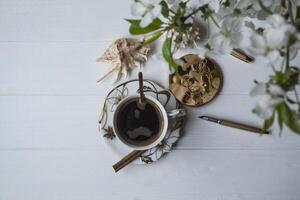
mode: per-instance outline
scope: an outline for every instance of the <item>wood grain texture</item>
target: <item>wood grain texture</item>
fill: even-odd
[[[98,149],[102,144],[103,137],[98,133],[97,122],[103,102],[105,96],[0,96],[0,110],[4,113],[0,115],[0,149],[28,149],[32,148],[37,149]],[[251,149],[278,149],[287,150],[300,149],[300,137],[285,129],[281,137],[278,134],[278,129],[274,129],[273,134],[260,136],[256,134],[221,126],[217,124],[204,121],[197,118],[197,116],[205,114],[210,115],[216,115],[221,118],[234,120],[249,124],[257,125],[261,125],[261,120],[251,113],[254,101],[246,95],[220,95],[215,101],[202,107],[195,109],[188,109],[187,121],[185,127],[184,136],[179,142],[176,148],[181,149],[240,149],[244,150]],[[238,109],[234,109],[231,105],[240,105]]]
[[[212,150],[175,151],[160,161],[147,166],[135,165],[128,166],[116,174],[111,167],[110,160],[102,150],[94,151],[0,151],[1,162],[0,169],[0,199],[21,199],[39,200],[68,199],[77,200],[88,199],[93,200],[106,198],[112,200],[126,199],[147,200],[174,199],[197,199],[218,200],[222,199],[235,200],[262,200],[266,199],[279,200],[285,199],[290,200],[298,200],[300,195],[299,189],[300,161],[294,157],[299,157],[299,151],[276,151],[256,150],[240,151],[232,150],[228,151]]]
[[[74,42],[49,42],[35,43],[0,43],[0,55],[2,55],[0,62],[0,95],[23,95],[27,94],[42,95],[105,95],[110,88],[111,90],[114,78],[111,78],[100,84],[96,84],[96,79],[103,75],[108,69],[108,64],[102,63],[96,63],[96,60],[101,54],[110,44],[110,42],[82,42],[78,43]],[[264,80],[272,68],[265,67],[263,63],[246,64],[229,56],[219,57],[216,62],[222,65],[222,69],[224,76],[224,86],[220,94],[239,94],[248,95],[254,84],[253,79]],[[167,64],[162,60],[158,60],[156,56],[152,56],[144,67],[144,74],[145,78],[151,78],[167,87],[167,79],[169,72]],[[138,78],[137,74],[138,68],[132,74],[131,78]],[[159,71],[159,75],[154,75]]]
[[[130,16],[130,2],[122,0],[116,1],[109,1],[90,0],[86,1],[80,0],[26,0],[22,1],[16,0],[0,0],[0,11],[1,15],[0,22],[1,31],[0,32],[1,37],[0,41],[9,42],[19,42],[30,41],[34,42],[55,41],[96,41],[111,40],[127,34],[128,23],[123,19]]]
[[[128,35],[128,24],[122,19],[130,16],[130,0],[116,0],[107,1],[93,0],[0,0],[0,164],[0,200],[87,200],[99,199],[120,200],[196,199],[217,200],[298,200],[300,196],[299,188],[300,164],[300,137],[285,128],[281,137],[278,136],[278,127],[274,128],[273,134],[261,136],[199,120],[197,116],[204,114],[254,125],[260,125],[262,121],[250,112],[256,102],[248,95],[255,79],[262,81],[266,79],[271,68],[266,67],[266,62],[261,59],[250,65],[228,56],[217,57],[216,61],[220,64],[224,74],[224,87],[221,93],[212,103],[196,109],[187,108],[188,114],[183,136],[172,153],[163,158],[158,162],[145,166],[130,165],[116,175],[111,167],[117,160],[108,153],[101,142],[103,138],[97,130],[97,120],[105,95],[112,87],[112,78],[99,85],[95,80],[106,72],[107,65],[94,62],[114,39]],[[155,56],[151,56],[144,69],[144,76],[167,86],[168,67]],[[196,51],[186,50],[178,54],[190,53]],[[132,75],[137,77],[137,69]],[[159,46],[154,52],[160,52]],[[299,58],[294,63],[300,63]]]

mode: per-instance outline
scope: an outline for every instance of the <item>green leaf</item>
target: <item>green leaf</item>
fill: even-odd
[[[183,1],[185,2],[182,1],[179,3],[179,7],[184,10],[186,9],[188,1]]]
[[[300,6],[297,6],[297,9],[295,18],[295,22],[298,29],[299,31],[300,27]]]
[[[288,97],[286,97],[287,102],[291,104],[296,104],[297,102],[295,100],[291,99]]]
[[[234,8],[234,14],[236,15],[240,15],[242,13],[241,10],[236,8],[235,10]]]
[[[206,20],[207,19],[211,16],[212,16],[213,12],[210,8],[208,4],[206,4],[201,7],[200,8],[201,11],[203,15],[202,17]]]
[[[276,72],[275,75],[270,76],[270,83],[275,84],[280,86],[286,91],[293,90],[296,85],[299,84],[300,72],[297,68],[296,68],[291,67],[286,70],[282,72],[280,71]]]
[[[228,0],[226,0],[222,2],[222,5],[225,7],[229,7],[230,5],[230,1]]]
[[[300,125],[297,119],[295,119],[295,118],[292,111],[286,103],[282,103],[278,105],[278,109],[280,109],[281,115],[282,118],[284,123],[293,131],[296,133],[300,134]]]
[[[256,32],[261,35],[263,34],[264,30],[264,28],[260,27],[256,29]]]
[[[161,25],[164,23],[158,18],[156,18],[153,22],[146,27],[144,28],[140,27],[140,24],[141,20],[131,19],[124,19],[129,22],[131,26],[130,27],[129,32],[133,35],[139,35],[148,33],[152,32],[161,28]]]
[[[158,39],[163,33],[163,31],[159,31],[155,33],[150,37],[150,38],[145,41],[145,45],[146,45],[150,44]]]
[[[178,67],[174,60],[173,59],[172,53],[171,50],[172,42],[172,38],[166,38],[163,44],[162,49],[162,53],[164,58],[168,63],[170,67],[174,69],[177,74],[178,72]]]
[[[300,19],[300,6],[297,6],[297,8],[296,19]]]
[[[273,112],[272,116],[268,119],[264,121],[263,129],[264,131],[268,131],[268,130],[273,124],[275,116],[275,112]]]
[[[211,50],[211,45],[210,47],[209,43],[207,43],[203,46],[209,50]]]
[[[160,5],[162,6],[162,11],[161,12],[164,17],[168,18],[169,14],[169,9],[168,5],[165,1],[161,1]]]
[[[279,134],[281,137],[283,126],[283,119],[281,109],[280,110],[279,105],[277,108],[278,122],[280,130]]]

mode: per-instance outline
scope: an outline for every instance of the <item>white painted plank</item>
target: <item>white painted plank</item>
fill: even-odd
[[[2,114],[0,116],[0,148],[3,149],[76,149],[98,149],[102,144],[102,136],[97,131],[97,121],[99,112],[104,96],[0,96],[0,109]],[[254,102],[246,95],[221,95],[212,103],[197,109],[188,109],[188,115],[184,136],[177,146],[178,149],[280,149],[284,150],[289,149],[300,149],[300,137],[285,128],[281,137],[278,136],[278,130],[274,130],[274,134],[269,136],[261,136],[255,133],[251,133],[229,128],[197,119],[198,115],[206,114],[223,118],[235,120],[255,125],[260,125],[262,121],[250,112]],[[235,109],[232,105],[236,105]]]
[[[10,0],[8,1],[0,0],[0,41],[90,41],[109,40],[123,36],[128,34],[129,24],[123,19],[130,17],[130,0],[117,0],[108,1],[94,0],[85,1],[81,0],[25,0],[21,1],[17,0]]]
[[[221,95],[212,103],[197,109],[188,109],[188,119],[185,129],[185,134],[174,151],[157,163],[147,166],[129,166],[118,174],[114,174],[111,166],[115,161],[105,152],[96,126],[101,103],[107,91],[112,87],[110,80],[99,86],[94,82],[104,71],[105,65],[96,64],[95,60],[115,38],[128,36],[128,24],[122,19],[129,16],[129,1],[119,0],[106,1],[94,0],[85,1],[79,0],[0,0],[0,162],[0,200],[71,199],[133,199],[154,200],[158,199],[257,200],[299,200],[300,137],[285,129],[282,137],[278,137],[275,130],[272,136],[260,136],[224,127],[195,119],[200,114],[211,115],[258,125],[261,121],[250,112],[254,102],[248,95],[254,79],[264,80],[270,71],[261,60],[252,65],[247,65],[228,56],[217,58],[224,72],[225,82]],[[145,69],[145,76],[166,85],[168,70],[166,64],[151,58]],[[299,65],[299,60],[294,62]]]
[[[101,150],[95,151],[0,151],[0,199],[11,200],[19,199],[28,200],[54,200],[67,199],[78,200],[87,199],[92,200],[96,199],[125,200],[155,200],[168,199],[179,200],[183,199],[230,200],[283,200],[298,200],[300,196],[299,188],[300,164],[299,158],[300,151],[266,151],[262,150],[244,151],[233,150],[223,151],[216,150],[178,151],[173,152],[159,162],[145,166],[130,165],[115,175],[111,167],[113,161]]]
[[[100,84],[96,84],[96,79],[103,75],[107,69],[107,64],[100,64],[95,62],[96,58],[109,46],[110,42],[90,42],[78,43],[70,42],[46,43],[0,43],[0,53],[1,57],[0,64],[0,95],[26,95],[30,94],[39,95],[104,95],[112,86],[114,78],[106,80]],[[220,94],[248,94],[254,85],[253,80],[264,80],[268,75],[270,68],[264,66],[264,62],[259,62],[252,64],[247,64],[230,57],[220,57],[217,61],[222,69],[224,76],[224,87]],[[144,69],[145,77],[153,80],[167,86],[169,69],[165,61],[158,60],[155,55],[149,59]],[[131,78],[137,77],[137,68],[132,74]]]

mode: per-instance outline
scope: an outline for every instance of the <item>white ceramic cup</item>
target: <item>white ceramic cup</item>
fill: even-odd
[[[117,119],[121,109],[124,104],[131,100],[140,97],[137,95],[133,95],[135,96],[130,96],[125,98],[118,104],[113,117],[113,129],[116,136],[123,144],[133,149],[138,150],[144,150],[152,148],[158,145],[164,138],[167,132],[168,128],[168,119],[170,118],[174,118],[182,116],[184,116],[186,113],[184,109],[178,109],[172,110],[167,112],[163,106],[158,100],[151,96],[145,95],[145,98],[153,104],[159,112],[161,116],[161,126],[159,134],[158,132],[158,137],[156,138],[150,143],[146,145],[136,145],[129,143],[123,138],[118,129],[117,124]]]

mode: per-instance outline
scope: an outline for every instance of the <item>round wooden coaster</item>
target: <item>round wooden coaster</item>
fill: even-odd
[[[223,76],[220,68],[215,62],[210,59],[206,58],[202,59],[197,55],[193,54],[189,54],[184,56],[179,59],[179,64],[178,75],[172,73],[169,77],[169,88],[177,99],[181,103],[188,106],[197,107],[208,103],[213,100],[220,91],[222,87],[223,83]]]

